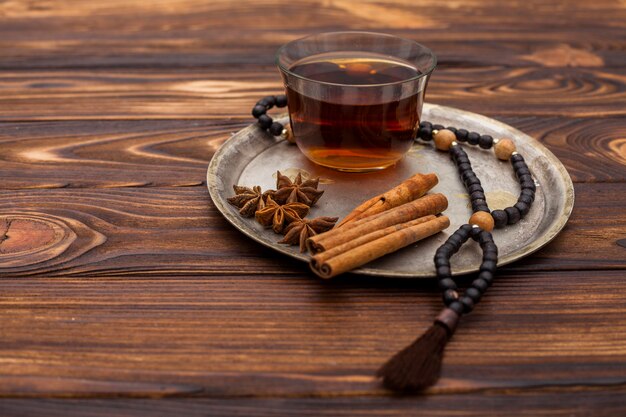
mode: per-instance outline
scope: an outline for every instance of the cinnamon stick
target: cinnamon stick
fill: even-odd
[[[327,232],[312,237],[307,240],[307,246],[312,254],[327,250],[331,248],[358,238],[362,236],[387,227],[406,222],[422,217],[440,213],[446,209],[448,205],[447,198],[442,194],[431,194],[391,209],[382,213],[350,223],[341,228],[335,228]]]
[[[385,255],[396,251],[413,243],[435,234],[443,230],[449,226],[450,222],[448,216],[440,216],[426,222],[402,228],[392,233],[385,236],[368,242],[324,261],[320,261],[319,255],[314,256],[310,264],[312,270],[320,277],[327,279],[356,268]]]
[[[407,222],[398,224],[374,231],[372,233],[366,234],[342,244],[333,247],[325,251],[319,253],[312,258],[313,262],[318,263],[323,263],[332,258],[340,254],[369,242],[380,238],[405,228],[430,221],[437,217],[433,215],[428,215]]]
[[[337,228],[349,223],[390,209],[401,205],[416,199],[424,195],[438,183],[438,177],[433,173],[428,174],[416,174],[390,190],[384,193],[374,197],[364,202],[347,215],[341,222],[337,224]]]

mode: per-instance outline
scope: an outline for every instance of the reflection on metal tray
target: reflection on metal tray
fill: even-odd
[[[413,278],[436,276],[432,260],[436,249],[462,224],[466,223],[471,213],[468,196],[447,153],[436,151],[433,146],[416,143],[407,155],[395,166],[380,172],[360,174],[344,173],[318,166],[309,161],[301,154],[296,146],[275,138],[263,131],[254,124],[238,132],[224,144],[214,156],[208,168],[207,181],[210,194],[216,206],[229,222],[247,236],[283,254],[308,262],[310,256],[300,253],[297,246],[291,247],[276,243],[282,237],[262,227],[252,219],[242,218],[235,207],[229,205],[226,199],[233,194],[233,185],[260,185],[264,190],[275,188],[276,169],[293,177],[300,169],[305,174],[321,178],[320,186],[326,193],[311,210],[309,217],[326,216],[343,217],[362,201],[389,189],[417,172],[436,172],[440,182],[431,192],[441,192],[449,198],[449,208],[444,212],[451,218],[451,227],[445,231],[359,268],[354,273],[378,276]],[[548,150],[536,140],[508,125],[477,114],[443,106],[424,104],[423,119],[446,126],[454,126],[498,137],[508,137],[513,139],[520,153],[524,156],[537,183],[536,199],[529,214],[518,224],[494,231],[494,238],[499,248],[499,265],[508,264],[532,253],[553,239],[564,226],[570,215],[574,200],[573,184],[561,162]],[[491,210],[514,205],[519,194],[519,187],[510,164],[497,160],[492,151],[464,145],[470,157],[475,172],[481,180]],[[467,244],[451,260],[455,275],[477,271],[480,261],[480,252],[477,244]]]

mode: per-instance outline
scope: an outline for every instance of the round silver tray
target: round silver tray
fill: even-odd
[[[461,225],[466,223],[471,213],[468,196],[447,153],[437,151],[428,144],[415,143],[407,155],[395,166],[379,172],[359,174],[340,172],[315,165],[299,152],[297,146],[275,138],[254,124],[233,135],[215,154],[208,167],[207,184],[213,202],[226,219],[240,231],[254,240],[283,254],[307,262],[310,255],[300,253],[297,246],[287,246],[277,243],[282,237],[256,223],[254,219],[244,218],[225,200],[233,194],[233,185],[260,185],[263,190],[274,189],[277,169],[293,178],[299,172],[312,177],[321,177],[320,188],[326,192],[311,210],[309,217],[326,216],[343,217],[364,200],[387,190],[417,172],[436,172],[440,183],[431,191],[446,194],[450,206],[444,213],[450,217],[451,226],[443,232],[379,259],[353,271],[360,274],[376,276],[418,278],[435,276],[433,257],[436,249]],[[572,182],[562,163],[547,149],[537,141],[512,127],[487,117],[453,108],[429,104],[424,104],[423,119],[446,126],[454,126],[498,137],[508,137],[514,140],[520,153],[524,156],[537,184],[536,199],[529,214],[519,223],[493,232],[500,253],[498,265],[505,265],[533,253],[553,239],[566,224],[574,205],[574,191]],[[514,205],[519,194],[519,188],[510,163],[497,160],[492,151],[470,146],[464,146],[481,181],[491,210]],[[464,246],[451,260],[454,275],[477,271],[480,263],[480,249],[474,242]],[[285,123],[289,120],[283,115],[280,121]]]

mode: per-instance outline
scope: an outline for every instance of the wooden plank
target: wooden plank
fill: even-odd
[[[387,394],[373,377],[375,370],[393,353],[407,344],[427,328],[441,307],[440,296],[433,283],[397,280],[354,279],[322,282],[297,275],[279,277],[247,274],[190,278],[171,277],[111,278],[2,278],[0,350],[3,365],[0,374],[0,396],[125,397],[185,396],[231,397],[252,396],[354,396]],[[621,293],[615,290],[615,282],[624,275],[622,271],[575,272],[509,274],[495,283],[472,314],[465,318],[447,348],[441,382],[429,390],[430,394],[474,393],[492,391],[522,394],[527,389],[584,391],[626,385],[626,323]]]
[[[500,117],[499,119],[527,133],[531,136],[539,140],[553,152],[564,164],[573,180],[577,182],[622,182],[626,180],[626,127],[623,118],[591,118],[582,119],[539,117]]]
[[[0,98],[0,121],[150,119],[207,119],[211,120],[250,119],[250,108],[262,95],[280,93],[282,86],[276,68],[255,71],[185,70],[100,70],[0,72],[0,89],[4,90]],[[429,85],[427,101],[447,105],[492,116],[538,116],[601,117],[626,115],[626,76],[623,71],[611,69],[563,68],[519,68],[484,67],[480,68],[442,68],[434,74]]]
[[[6,70],[66,68],[177,68],[204,67],[227,70],[232,68],[252,70],[261,66],[273,66],[276,51],[282,44],[318,31],[302,29],[268,31],[259,29],[251,33],[249,41],[241,44],[240,31],[234,28],[208,28],[200,33],[167,34],[142,32],[113,36],[109,33],[93,34],[86,40],[83,33],[60,34],[56,40],[38,26],[36,32],[28,34],[25,39],[14,39],[17,32],[9,32],[0,42],[0,69]],[[412,39],[428,46],[436,53],[440,68],[451,67],[500,66],[521,67],[594,67],[617,68],[626,66],[624,51],[623,29],[605,27],[570,29],[566,31],[530,28],[504,32],[496,25],[489,27],[481,26],[479,30],[473,27],[415,30],[391,30],[387,28],[374,28],[378,31]],[[325,27],[326,31],[352,29],[341,26]]]
[[[330,415],[451,415],[615,416],[626,414],[626,323],[621,293],[615,290],[626,267],[623,118],[625,113],[626,9],[620,0],[560,3],[475,0],[456,2],[397,0],[308,0],[293,2],[270,0],[46,1],[0,1],[0,141],[2,148],[0,222],[0,364],[0,398],[0,407],[0,415]],[[322,283],[306,272],[306,267],[252,243],[226,223],[212,205],[202,183],[207,161],[229,133],[250,122],[249,108],[262,94],[280,92],[280,81],[273,65],[273,52],[284,42],[309,33],[345,29],[364,29],[404,35],[434,47],[441,64],[429,86],[428,100],[497,117],[541,138],[566,164],[576,180],[577,201],[573,218],[560,236],[541,252],[505,269],[473,314],[465,318],[447,350],[442,380],[424,396],[399,399],[382,390],[371,375],[383,361],[425,329],[442,305],[432,282],[371,279],[353,276]]]
[[[0,123],[0,143],[2,147],[2,164],[0,168],[0,189],[154,186],[186,186],[202,184],[208,163],[215,151],[234,132],[253,122],[252,116],[247,120],[212,120],[86,121]],[[626,156],[623,151],[626,126],[621,118],[585,119],[530,117],[499,117],[502,121],[518,128],[544,143],[562,160],[575,182],[613,182],[626,181]]]
[[[570,392],[544,392],[530,391],[524,394],[514,393],[499,393],[476,396],[460,395],[407,397],[403,398],[375,397],[343,398],[294,398],[254,399],[245,398],[229,399],[70,399],[39,399],[35,400],[11,399],[0,401],[0,412],[7,417],[30,415],[45,415],[51,417],[64,417],[77,414],[87,417],[115,416],[125,417],[149,415],[155,417],[178,415],[226,417],[239,416],[277,417],[284,416],[402,416],[425,415],[436,417],[465,416],[482,416],[566,417],[614,417],[626,414],[626,395],[620,387],[612,389],[600,389],[589,392],[581,392],[573,387]]]
[[[1,188],[6,189],[76,187],[188,186],[204,184],[208,162],[219,147],[231,134],[254,122],[251,115],[249,121],[209,120],[184,120],[53,122],[0,123],[0,140],[3,162],[0,168]]]
[[[100,189],[55,189],[0,191],[0,225],[4,225],[3,233],[10,237],[0,242],[0,273],[5,277],[38,275],[53,276],[86,276],[201,275],[219,275],[235,273],[276,274],[301,274],[313,277],[304,264],[276,254],[245,237],[226,222],[213,205],[204,186]],[[573,216],[565,229],[557,239],[537,254],[505,269],[515,271],[622,269],[626,267],[625,248],[616,243],[625,236],[626,217],[623,208],[626,203],[622,183],[578,184],[576,188],[577,201]]]
[[[312,33],[342,30],[369,30],[387,32],[419,40],[435,49],[444,65],[578,66],[625,66],[624,25],[626,9],[614,1],[562,5],[530,2],[467,1],[460,7],[455,3],[431,1],[417,5],[409,1],[360,1],[350,0],[286,2],[282,1],[217,1],[179,0],[175,2],[132,2],[99,0],[77,5],[73,2],[56,1],[47,7],[33,2],[6,2],[0,5],[0,68],[131,66],[173,67],[207,65],[272,64],[275,50],[284,42]]]
[[[213,119],[249,119],[250,106],[263,95],[280,92],[282,87],[275,68],[267,71],[242,72],[188,70],[184,71],[44,71],[0,72],[0,87],[4,90],[0,100],[0,105],[4,110],[0,116],[3,121],[42,120],[173,119],[180,118]],[[622,70],[569,68],[521,68],[511,69],[495,67],[491,68],[455,68],[441,69],[432,77],[427,96],[429,101],[494,116],[539,116],[596,117],[619,116],[626,114],[626,75]]]

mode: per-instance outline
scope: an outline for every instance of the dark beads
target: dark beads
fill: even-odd
[[[479,146],[483,149],[488,149],[492,147],[493,143],[493,137],[489,135],[481,135],[478,142]]]
[[[447,241],[437,249],[435,256],[435,258],[441,258],[443,259],[444,257],[449,260],[454,253],[458,250],[457,246]]]
[[[486,202],[486,200],[482,199],[471,200],[472,208],[473,212],[480,211],[490,212],[490,211]]]
[[[470,132],[467,137],[467,142],[472,145],[477,145],[479,142],[480,136],[481,135],[476,132]]]
[[[467,188],[468,187],[474,184],[481,184],[480,181],[475,174],[474,175],[464,181],[464,182]]]
[[[518,199],[518,203],[523,203],[529,206],[529,208],[533,201],[533,198],[528,195],[523,194],[522,193]]]
[[[532,180],[532,177],[530,171],[527,167],[523,167],[516,170],[515,171],[516,177],[517,175],[518,180],[522,181],[522,177],[529,176]]]
[[[451,290],[456,290],[457,286],[455,282],[450,278],[444,278],[439,280],[438,285],[440,289],[445,291],[446,290],[450,289]]]
[[[518,162],[524,162],[524,159],[522,155],[518,154],[515,154],[510,157],[510,161],[513,163]]]
[[[484,251],[485,246],[489,243],[493,243],[493,239],[492,234],[484,230],[483,230],[478,234],[478,238],[477,240],[480,244]]]
[[[284,128],[284,127],[281,123],[275,122],[270,126],[269,130],[270,134],[271,134],[274,136],[279,136],[281,135]]]
[[[437,268],[443,266],[445,266],[450,267],[450,263],[449,259],[447,255],[444,255],[444,257],[438,257],[436,254],[434,261],[436,269]]]
[[[256,118],[266,113],[266,107],[262,105],[255,105],[252,111],[252,115]]]
[[[472,287],[476,288],[478,290],[482,293],[486,292],[490,284],[485,280],[481,278],[478,278],[472,282]]]
[[[464,236],[456,232],[450,236],[447,241],[447,243],[449,243],[455,246],[455,248],[460,248],[463,243],[467,240]]]
[[[446,256],[449,258],[457,251],[457,247],[451,243],[446,242],[446,243],[438,248],[436,254],[441,254]]]
[[[427,127],[432,129],[432,123],[431,123],[427,121],[423,121],[419,123],[419,127],[422,128],[423,128]]]
[[[519,176],[518,178],[520,183],[531,182],[535,183],[534,182],[532,177],[529,172],[528,174],[524,174]]]
[[[267,129],[272,125],[273,121],[273,119],[269,116],[265,114],[264,114],[258,117],[258,123],[262,129],[266,130]]]
[[[459,129],[455,132],[457,140],[460,142],[466,142],[469,132],[465,129]]]
[[[463,164],[470,164],[471,166],[469,159],[465,153],[464,152],[458,154],[452,153],[452,159],[456,162],[457,166]],[[459,147],[453,147],[449,149],[454,149]]]
[[[473,193],[477,191],[483,192],[484,194],[484,189],[483,189],[481,184],[477,183],[478,184],[473,184],[467,188],[468,193]]]
[[[466,170],[461,173],[461,180],[464,181],[464,182],[469,180],[470,179],[477,178],[476,174],[471,170]]]
[[[446,128],[443,125],[439,124],[434,124],[432,127],[433,130],[442,130]]]
[[[452,127],[450,126],[446,128],[448,130],[456,134],[457,130],[455,127]]]
[[[259,104],[262,102],[266,107],[269,106],[270,108],[274,106],[276,102],[276,97],[274,96],[266,96],[257,104]]]
[[[497,261],[498,258],[497,253],[498,252],[490,252],[484,251],[483,256],[483,261],[487,261],[488,260],[493,261]]]
[[[441,265],[443,266],[438,266],[436,271],[437,275],[441,280],[441,278],[450,277],[451,275],[451,270],[450,266],[445,266]]]
[[[487,206],[486,200],[484,199],[474,199],[471,201],[472,205],[473,206],[477,206],[482,207]]]
[[[529,180],[520,182],[520,185],[522,189],[528,189],[534,191],[532,192],[536,191],[536,187],[533,180],[531,179]]]
[[[470,287],[465,291],[464,295],[472,299],[473,302],[476,303],[479,301],[482,295],[481,291],[476,288],[472,287]]]
[[[525,162],[523,161],[520,161],[512,163],[512,167],[515,172],[525,169],[529,169]]]
[[[469,163],[464,162],[457,165],[458,170],[461,172],[468,171],[466,170],[471,170],[471,164]]]
[[[484,254],[489,254],[494,253],[497,257],[498,251],[497,247],[495,244],[493,240],[489,242],[485,243],[481,246],[483,250]]]
[[[522,189],[521,194],[520,192],[520,197],[522,196],[526,196],[530,198],[533,202],[535,198],[535,191],[530,189]]]
[[[470,194],[470,199],[473,200],[480,199],[485,200],[485,195],[483,191],[477,190]]]
[[[449,289],[443,292],[443,300],[445,305],[448,306],[452,303],[457,301],[459,297],[458,293],[454,290]]]
[[[508,224],[508,218],[507,213],[503,210],[494,210],[490,213],[494,219],[494,223],[496,228],[500,228],[503,227]]]
[[[434,257],[434,260],[437,265],[442,264],[447,264],[449,261],[450,256],[451,258],[451,253],[446,252],[448,251],[441,250],[441,247],[437,249],[437,250]]]
[[[492,233],[470,224],[464,224],[448,237],[445,243],[437,249],[434,259],[438,279],[438,285],[442,292],[442,298],[445,305],[460,315],[471,312],[491,283],[497,267],[497,247],[494,243]],[[483,253],[483,257],[478,278],[472,282],[472,286],[467,289],[462,297],[459,297],[456,283],[451,277],[452,271],[450,267],[449,259],[470,237],[479,242]]]
[[[496,261],[483,261],[480,267],[480,271],[487,271],[493,273],[495,273],[497,266],[497,265]]]
[[[448,309],[449,308],[459,315],[462,315],[464,311],[464,306],[458,301],[454,301],[448,305]]]
[[[429,141],[427,140],[432,140],[432,128],[427,126],[423,127],[420,127],[419,132],[419,137],[424,140]]]
[[[287,106],[287,96],[285,95],[278,95],[276,96],[275,97],[275,106],[281,108]]]
[[[470,235],[470,231],[468,230],[463,229],[459,229],[452,235],[454,236],[459,240],[460,244],[461,245],[467,241]]]
[[[457,232],[460,230],[462,230],[468,233],[468,237],[470,236],[470,232],[474,229],[472,225],[468,224],[465,224],[461,226]]]
[[[459,243],[458,239],[455,239],[450,236],[443,246],[444,250],[451,256],[458,251],[463,242]]]
[[[473,309],[475,304],[473,300],[467,296],[464,296],[459,299],[460,302],[463,306],[463,312],[466,313],[470,313]]]
[[[528,169],[528,167],[525,162],[521,161],[513,163],[512,162],[512,166],[514,170],[516,172],[521,169]]]
[[[515,207],[509,207],[504,210],[506,212],[507,216],[507,224],[516,224],[521,218],[521,214],[519,210]]]
[[[522,218],[523,217],[530,211],[530,206],[527,204],[518,201],[514,206],[520,213]]]
[[[489,286],[491,286],[493,282],[494,278],[494,274],[492,272],[488,271],[481,271],[478,276],[478,279],[474,281],[473,286],[476,282],[477,281],[483,281]]]

